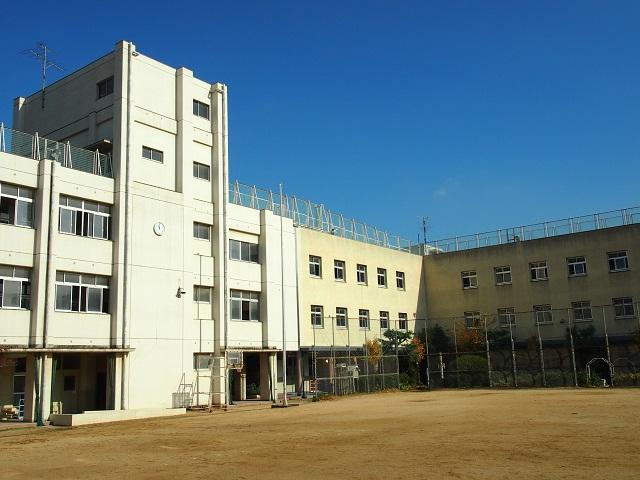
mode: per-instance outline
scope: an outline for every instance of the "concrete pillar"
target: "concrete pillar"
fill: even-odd
[[[212,394],[212,403],[215,405],[222,405],[226,404],[226,391],[225,368],[225,357],[214,357],[211,370]]]
[[[24,421],[29,422],[35,422],[36,418],[36,407],[35,396],[36,378],[39,373],[40,362],[36,360],[36,355],[27,355],[26,360],[25,390],[24,405]]]
[[[40,398],[42,413],[42,417],[43,421],[48,420],[51,409],[51,397],[52,373],[53,358],[51,354],[43,354],[40,369],[41,378],[40,385],[41,390],[40,393]]]
[[[238,394],[239,400],[243,401],[246,400],[246,392],[247,388],[246,377],[247,377],[246,373],[240,373],[239,376],[239,384],[238,386],[239,390]]]
[[[277,371],[276,358],[276,353],[266,352],[260,354],[260,394],[261,400],[275,400],[276,378]]]
[[[296,350],[296,391],[298,395],[303,396],[303,383],[302,360],[302,354],[300,350]]]

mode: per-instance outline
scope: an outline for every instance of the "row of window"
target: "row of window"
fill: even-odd
[[[635,311],[632,297],[612,298],[612,303],[615,319],[624,319],[635,318]],[[587,300],[576,301],[571,303],[571,313],[575,322],[587,322],[593,320],[593,316],[591,302]],[[533,318],[536,325],[547,325],[553,323],[553,310],[551,305],[533,305]],[[516,312],[514,307],[497,308],[497,318],[500,325],[506,327],[516,325]],[[483,326],[480,312],[476,311],[464,312],[464,320],[466,328],[477,328]]]
[[[309,255],[309,273],[311,277],[318,278],[322,278],[322,258],[314,255]],[[346,282],[346,263],[341,260],[334,260],[334,279],[337,281]],[[368,285],[368,270],[367,265],[361,264],[356,264],[356,283],[363,285]],[[377,268],[377,286],[387,288],[387,270],[384,268]],[[406,286],[404,272],[396,271],[396,287],[401,290],[405,290]]]
[[[324,328],[325,322],[324,307],[320,305],[311,305],[311,317],[310,315],[311,325],[315,328]],[[343,307],[336,307],[335,312],[335,324],[336,328],[343,329],[349,328],[349,318],[347,308]],[[365,330],[370,330],[370,318],[368,309],[358,309],[358,324],[360,329]],[[379,311],[380,330],[386,330],[389,328],[389,311]],[[399,330],[408,330],[408,318],[406,313],[398,313],[398,319],[397,324]],[[332,320],[332,316],[327,318]]]
[[[609,272],[621,272],[629,270],[629,263],[626,251],[616,251],[607,254]],[[567,257],[567,271],[569,277],[575,277],[587,275],[587,264],[585,256]],[[530,281],[544,281],[549,279],[549,269],[546,261],[529,262]],[[496,285],[508,285],[512,284],[512,274],[511,265],[494,267],[494,277]],[[470,270],[461,272],[462,285],[463,289],[478,288],[477,270]]]

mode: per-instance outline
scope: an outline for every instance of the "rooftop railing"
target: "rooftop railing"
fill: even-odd
[[[420,250],[417,244],[387,232],[331,211],[322,204],[318,204],[292,196],[285,195],[281,198],[279,193],[259,188],[254,185],[246,185],[235,181],[229,187],[229,201],[234,204],[256,209],[267,209],[279,215],[282,210],[284,217],[290,218],[299,226],[326,232],[333,235],[384,247],[419,254]]]
[[[640,223],[640,206],[624,209],[546,222],[531,225],[508,228],[494,231],[444,239],[429,243],[426,253],[445,253],[510,243],[558,236]]]
[[[113,178],[113,172],[111,156],[97,151],[91,151],[73,146],[68,142],[63,143],[40,137],[37,133],[33,135],[7,128],[0,122],[0,151],[37,160],[53,160],[65,167],[106,177]]]

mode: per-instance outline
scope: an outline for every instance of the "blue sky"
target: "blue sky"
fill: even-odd
[[[231,178],[275,189],[283,181],[286,192],[326,204],[328,208],[417,240],[421,215],[429,215],[430,239],[640,205],[640,1],[425,2],[358,1],[292,2],[110,2],[101,7],[68,0],[51,9],[36,3],[1,6],[3,73],[0,77],[0,120],[10,123],[13,98],[39,89],[38,64],[19,52],[43,40],[57,52],[56,59],[69,72],[110,51],[118,39],[134,41],[139,51],[171,65],[190,67],[202,80],[224,82],[229,86]],[[61,75],[51,70],[52,81]]]

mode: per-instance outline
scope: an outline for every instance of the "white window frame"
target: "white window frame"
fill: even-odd
[[[377,270],[377,284],[379,288],[387,288],[387,269],[378,267]]]
[[[89,200],[82,199],[61,194],[59,201],[59,219],[58,232],[62,234],[78,236],[102,240],[111,240],[111,206],[106,204]],[[71,215],[71,231],[63,230],[63,216]],[[103,232],[102,236],[96,236],[96,221],[100,222]]]
[[[241,290],[232,290],[230,292],[230,316],[232,321],[245,321],[260,322],[260,293],[258,292]],[[234,317],[234,305],[236,305],[240,314],[240,317]],[[244,318],[245,304],[247,305],[248,318]]]
[[[334,279],[339,282],[346,282],[346,265],[344,261],[340,260],[334,260]]]
[[[205,181],[210,182],[210,172],[211,168],[209,165],[193,161],[193,177],[197,179]]]
[[[398,329],[402,331],[408,331],[408,318],[407,313],[398,313]]]
[[[396,271],[396,286],[398,290],[406,290],[406,288],[405,273],[400,271]]]
[[[379,311],[379,313],[380,327],[382,331],[385,331],[389,329],[389,312],[387,311]]]
[[[30,310],[31,304],[31,269],[27,267],[14,266],[10,265],[0,265],[0,308],[4,309],[21,310]],[[19,284],[19,306],[5,304],[7,296],[6,293],[8,282]]]
[[[200,101],[196,99],[193,99],[193,114],[198,117],[208,120],[210,119],[210,105],[204,102]]]
[[[345,307],[336,307],[336,328],[343,329],[347,329],[348,327],[348,309]]]
[[[507,327],[512,326],[512,327],[516,325],[516,316],[514,307],[503,307],[497,309],[497,314],[498,322],[501,327]]]
[[[164,163],[164,155],[163,151],[150,147],[143,145],[142,148],[142,158],[143,158],[159,163]]]
[[[534,305],[533,308],[534,320],[536,325],[546,325],[553,324],[553,312],[551,304],[544,304],[542,305]]]
[[[324,310],[322,305],[311,305],[310,312],[310,318],[312,327],[320,329],[324,328]]]
[[[257,264],[259,263],[259,244],[241,241],[233,239],[229,239],[229,256],[231,260]]]
[[[361,264],[357,264],[356,269],[356,275],[357,283],[360,285],[367,285],[368,281],[367,269],[367,265]]]
[[[322,278],[322,258],[318,256],[314,255],[309,255],[309,275],[313,278]]]
[[[194,239],[210,242],[211,238],[211,225],[200,222],[193,222],[193,233]],[[206,232],[206,236],[203,236],[203,232]]]
[[[2,198],[10,199],[14,201],[13,212],[13,222],[5,221],[0,220],[0,224],[11,225],[29,228],[34,228],[34,214],[35,206],[34,201],[35,193],[34,189],[4,182],[0,182],[0,203],[2,203]],[[28,211],[29,209],[30,217],[25,223],[18,223],[19,218],[18,213],[21,201],[24,204],[29,204]],[[16,189],[16,194],[8,193],[8,189]]]
[[[609,272],[613,273],[618,272],[629,271],[629,265],[627,251],[617,251],[615,252],[610,252],[607,254],[608,258]]]
[[[510,264],[505,266],[494,267],[494,273],[496,285],[512,285],[512,273]]]
[[[530,280],[535,282],[538,281],[546,281],[549,279],[547,262],[546,261],[538,261],[529,263],[530,276]]]
[[[466,329],[479,329],[481,320],[480,311],[464,311],[464,323]]]
[[[471,270],[467,271],[461,271],[462,288],[466,290],[467,289],[473,289],[478,288],[477,271],[475,270]]]
[[[624,319],[635,318],[636,315],[635,308],[632,297],[621,297],[612,299],[612,304],[614,311],[614,319]]]
[[[571,302],[572,314],[575,322],[586,322],[593,321],[593,316],[591,306],[591,302],[587,300],[583,300],[579,301]]]
[[[568,277],[576,277],[583,276],[587,275],[587,266],[586,257],[582,256],[577,256],[573,257],[568,257],[567,259]],[[576,271],[580,269],[582,271]]]
[[[369,330],[370,328],[370,323],[369,310],[367,309],[359,309],[359,329],[362,330]]]
[[[193,290],[193,301],[197,303],[206,304],[211,304],[212,292],[212,288],[208,286],[194,285]]]
[[[108,276],[62,271],[56,271],[56,288],[55,311],[82,313],[105,314],[109,314],[108,301],[105,306],[105,294],[108,294],[110,280]],[[68,308],[60,307],[58,295],[62,288],[70,288],[70,292]],[[93,293],[99,292],[100,296],[100,310],[94,310],[90,309],[89,297],[93,290]],[[74,291],[78,291],[77,306],[75,310],[73,303]],[[82,297],[84,297],[84,310],[82,305],[83,301]]]

